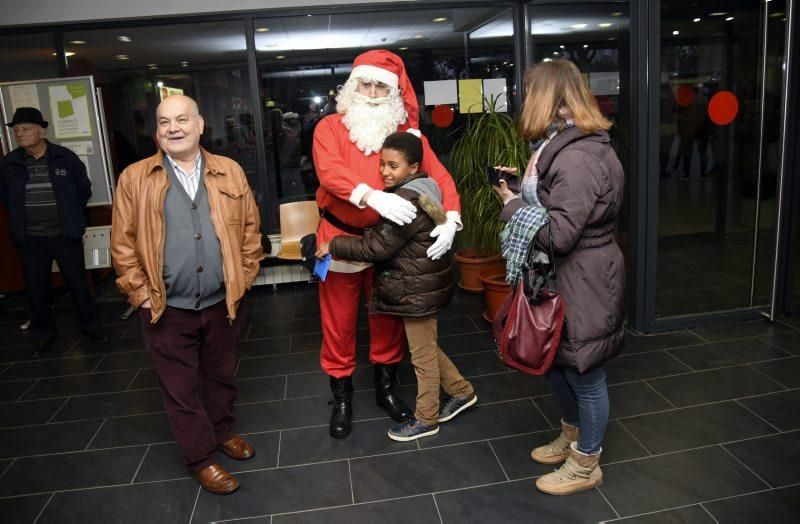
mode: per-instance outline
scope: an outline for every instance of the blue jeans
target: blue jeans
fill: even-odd
[[[578,450],[583,453],[592,454],[599,452],[609,418],[609,399],[606,384],[606,373],[602,366],[581,374],[574,369],[554,366],[546,375],[550,383],[554,394],[560,403],[563,423],[579,427],[579,438],[577,446]]]

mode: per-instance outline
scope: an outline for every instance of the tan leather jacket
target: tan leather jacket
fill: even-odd
[[[165,234],[165,224],[163,208],[169,183],[168,175],[163,166],[164,155],[160,152],[126,168],[119,179],[114,199],[111,238],[111,248],[114,267],[118,275],[117,286],[128,298],[129,303],[136,307],[149,298],[151,302],[152,322],[156,322],[164,312],[166,305],[166,292],[162,276]],[[246,178],[240,166],[234,160],[202,151],[205,168],[204,178],[210,205],[212,222],[220,242],[228,316],[233,321],[244,292],[251,287],[259,269],[259,262],[263,257],[258,211]]]

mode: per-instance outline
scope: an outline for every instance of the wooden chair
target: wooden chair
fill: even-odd
[[[286,203],[279,205],[280,219],[280,231],[281,237],[280,250],[276,258],[290,260],[302,260],[300,241],[303,236],[316,232],[320,219],[319,212],[316,201],[306,201]]]

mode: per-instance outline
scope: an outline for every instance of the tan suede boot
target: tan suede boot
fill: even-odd
[[[577,443],[573,442],[570,446],[570,453],[564,464],[557,470],[536,480],[536,487],[542,492],[553,495],[568,495],[582,490],[589,489],[602,484],[602,472],[599,465],[602,449],[596,454],[588,455],[577,450]]]
[[[570,444],[578,440],[579,428],[565,423],[561,420],[562,430],[559,436],[553,441],[543,446],[538,447],[532,450],[531,457],[534,461],[544,464],[556,464],[564,461],[569,455]]]

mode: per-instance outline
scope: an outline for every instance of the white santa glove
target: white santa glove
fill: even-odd
[[[374,190],[366,195],[366,204],[373,209],[383,217],[394,222],[399,225],[407,224],[412,222],[416,216],[416,208],[412,203],[398,195],[377,190]]]
[[[427,250],[427,256],[433,260],[437,260],[447,253],[452,246],[455,234],[459,230],[463,227],[460,222],[460,216],[457,212],[451,211],[447,213],[447,221],[443,224],[436,226],[430,234],[431,237],[438,237],[436,242]]]

